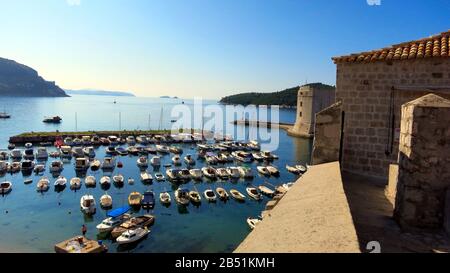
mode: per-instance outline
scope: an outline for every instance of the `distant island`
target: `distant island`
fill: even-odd
[[[65,89],[66,93],[70,95],[88,95],[107,96],[122,96],[135,97],[135,95],[129,92],[117,91],[96,90],[89,89],[75,90],[69,90]]]
[[[39,76],[37,71],[27,66],[5,58],[0,58],[0,96],[27,97],[68,97],[64,90],[62,89],[53,82],[44,80],[41,76]]]
[[[170,98],[174,99],[178,99],[178,97],[176,96],[172,97],[168,96],[160,96],[160,98],[169,98],[170,100]]]
[[[295,87],[289,88],[284,90],[270,93],[254,92],[242,93],[234,95],[223,97],[219,102],[223,104],[230,104],[235,105],[239,104],[244,105],[278,105],[286,107],[296,107],[297,103],[297,95],[300,85]],[[321,85],[330,86],[320,83],[312,83],[306,85],[311,86],[316,86]]]

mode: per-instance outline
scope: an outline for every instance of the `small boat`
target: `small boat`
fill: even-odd
[[[63,168],[64,170],[63,162],[58,160],[56,161],[51,162],[49,170],[52,173],[58,173],[62,172]]]
[[[144,193],[142,197],[141,204],[141,205],[143,209],[153,209],[155,205],[155,201],[154,192],[152,191],[147,191],[145,192]]]
[[[112,170],[114,169],[116,165],[115,166],[115,162],[114,158],[106,157],[103,161],[101,167],[104,170]]]
[[[175,169],[169,169],[171,168],[167,169],[166,170],[166,174],[170,182],[171,181],[177,181],[182,179],[179,176],[179,170]]]
[[[15,173],[20,171],[21,167],[21,163],[19,162],[12,162],[8,167],[8,171],[11,173]]]
[[[138,155],[139,153],[139,149],[135,146],[130,146],[126,149],[129,154],[134,155]]]
[[[254,175],[252,169],[248,167],[244,167],[240,166],[241,167],[238,167],[239,172],[241,177],[245,179],[250,179],[254,178]]]
[[[129,151],[126,149],[122,147],[116,147],[115,149],[118,155],[119,154],[121,156],[125,156],[129,154]]]
[[[15,144],[12,143],[8,144],[8,148],[7,146],[8,150],[12,150],[15,149],[16,145],[15,147]]]
[[[80,189],[81,187],[81,179],[77,177],[75,177],[70,180],[70,189],[75,190]]]
[[[126,139],[127,144],[131,146],[135,145],[136,143],[136,138],[133,136],[128,136]]]
[[[271,175],[279,175],[279,171],[276,167],[269,165],[270,166],[266,166],[267,170],[269,171]]]
[[[269,151],[263,151],[262,150],[261,155],[264,159],[265,160],[271,161],[275,159],[279,159],[277,158],[279,157],[273,154]]]
[[[235,179],[240,178],[241,175],[239,169],[236,167],[230,167],[226,169],[228,170],[227,171],[230,178]]]
[[[44,160],[48,159],[48,155],[49,156],[46,148],[42,147],[39,147],[37,150],[37,151],[35,156],[37,160]]]
[[[179,154],[183,153],[183,150],[179,147],[174,146],[170,146],[169,149],[170,152],[174,154]]]
[[[158,172],[159,173],[155,173],[155,179],[158,181],[164,181],[165,179],[164,175],[162,173]]]
[[[181,205],[185,205],[189,204],[190,201],[189,196],[189,192],[188,190],[183,188],[180,188],[176,190],[174,196],[175,194],[175,199],[177,203]]]
[[[95,214],[96,210],[96,205],[94,197],[91,195],[83,195],[80,200],[80,205],[82,212],[88,215],[90,215]]]
[[[261,192],[263,194],[269,196],[273,196],[275,193],[275,191],[263,185],[259,185],[261,186],[258,186],[258,188]]]
[[[90,164],[87,158],[81,157],[83,158],[76,158],[75,165],[75,170],[78,171],[85,171],[89,168]]]
[[[29,160],[25,160],[21,162],[21,170],[24,172],[29,172],[27,171],[31,172],[34,168],[35,164],[33,161]]]
[[[146,228],[137,228],[135,229],[131,229],[127,230],[119,236],[116,240],[116,242],[120,245],[128,244],[136,242],[140,240],[149,234],[151,232]]]
[[[264,158],[261,153],[262,152],[254,152],[256,153],[252,153],[253,158],[258,161],[263,161],[264,159]]]
[[[90,167],[92,171],[96,171],[100,169],[101,165],[101,162],[99,160],[95,160],[91,162]]]
[[[110,144],[110,145],[115,146],[119,144],[119,138],[116,136],[108,136],[107,138]]]
[[[253,159],[253,158],[252,154],[247,152],[241,151],[234,151],[236,152],[232,152],[232,156],[237,160],[246,163],[250,163]]]
[[[99,232],[102,233],[110,232],[112,230],[116,227],[122,224],[124,221],[129,219],[129,215],[121,215],[123,216],[113,217],[109,217],[105,219],[99,224],[96,227]]]
[[[155,148],[156,146],[156,151],[160,153],[164,153],[165,154],[170,153],[170,151],[168,147],[164,145],[156,145]]]
[[[147,157],[143,156],[142,156],[138,158],[137,161],[137,166],[140,168],[147,168],[148,166],[148,161]]]
[[[150,183],[152,182],[153,178],[151,174],[147,172],[141,172],[140,176],[142,183],[147,184],[145,183]]]
[[[33,179],[29,178],[31,179],[26,179],[24,180],[24,184],[29,184],[33,183]]]
[[[112,238],[116,238],[118,237],[124,232],[131,229],[148,227],[149,226],[153,224],[155,220],[155,216],[148,214],[141,216],[133,217],[125,221],[120,225],[114,228],[111,232],[111,234]]]
[[[25,143],[24,147],[25,145],[25,148],[29,149],[33,147],[33,144],[29,142],[27,143]]]
[[[115,155],[117,155],[117,152],[115,146],[109,146],[105,148],[105,153],[112,156]]]
[[[82,149],[84,153],[84,155],[89,157],[90,158],[94,158],[96,155],[95,151],[93,147],[86,147]]]
[[[68,137],[64,138],[64,141],[63,141],[65,145],[70,146],[74,145],[73,144],[73,140],[72,137]]]
[[[271,173],[268,169],[267,167],[263,166],[257,166],[257,168],[258,172],[266,176],[270,176],[271,174]]]
[[[218,168],[217,170],[216,168],[217,175],[222,179],[227,179],[229,178],[229,174],[226,168]]]
[[[167,192],[161,192],[159,196],[160,200],[161,203],[164,204],[170,204],[171,202],[171,198],[169,193]]]
[[[96,178],[93,176],[87,176],[85,179],[85,183],[86,187],[95,187],[96,185]]]
[[[82,141],[82,145],[85,146],[91,145],[92,144],[91,137],[89,136],[82,136],[81,141]]]
[[[128,204],[131,206],[136,207],[140,206],[142,198],[142,194],[138,192],[133,192],[129,194],[128,199]]]
[[[62,120],[62,118],[58,116],[55,116],[51,117],[45,117],[43,121],[45,123],[60,123]]]
[[[111,184],[111,178],[107,176],[102,176],[104,177],[101,177],[100,181],[100,185],[103,187],[108,186]]]
[[[295,168],[297,168],[300,172],[301,173],[305,173],[307,171],[307,167],[306,167],[302,165],[296,165]]]
[[[260,200],[262,197],[261,198],[261,193],[259,192],[257,188],[253,187],[247,187],[246,190],[249,196],[254,199],[256,200]]]
[[[117,167],[119,168],[123,168],[124,164],[120,161],[118,162],[117,163]]]
[[[203,176],[203,174],[201,170],[199,169],[193,169],[189,170],[189,171],[191,178],[197,180],[201,180]]]
[[[196,191],[190,191],[189,194],[189,198],[191,201],[191,202],[195,203],[199,203],[201,202],[201,198],[200,194]]]
[[[287,171],[292,173],[295,174],[301,174],[301,171],[297,168],[292,166],[286,165],[286,167]]]
[[[96,240],[90,240],[83,236],[77,236],[63,241],[54,245],[54,249],[56,253],[104,253],[108,251],[108,247],[100,242]]]
[[[1,160],[3,161],[0,161],[0,173],[3,174],[7,172],[8,171],[9,163],[5,161]]]
[[[244,201],[245,199],[245,195],[244,195],[235,189],[231,189],[230,192],[231,196],[235,199],[239,201]]]
[[[141,135],[137,137],[136,138],[136,142],[141,144],[143,145],[147,145],[148,143],[148,139],[145,135]]]
[[[102,208],[111,208],[112,206],[112,197],[106,193],[105,194],[101,196],[100,200],[100,204]]]
[[[206,199],[210,202],[215,202],[217,198],[217,197],[214,191],[210,189],[208,189],[204,191],[204,195],[205,199]]]
[[[72,156],[72,151],[71,146],[61,146],[60,148],[61,158],[71,158]]]
[[[37,174],[41,173],[45,171],[45,165],[43,164],[37,164],[36,166],[35,164],[34,171]]]
[[[49,188],[49,180],[45,177],[44,177],[40,179],[37,184],[37,191],[40,192],[44,192],[48,190]]]
[[[32,160],[35,158],[34,152],[33,148],[28,148],[24,150],[23,156],[25,159]]]
[[[91,139],[91,144],[95,146],[97,146],[101,145],[101,142],[99,137],[97,136],[93,136]]]
[[[12,189],[12,183],[9,181],[5,181],[0,183],[0,194],[5,195],[3,194],[8,194]]]
[[[49,156],[53,158],[57,158],[61,156],[61,153],[58,151],[52,151],[54,152],[50,152],[49,155]]]
[[[189,154],[185,156],[184,159],[185,163],[190,166],[195,165],[195,161],[193,157],[191,157],[193,156]]]
[[[14,159],[21,159],[22,157],[22,151],[19,149],[13,149],[10,154],[11,158]]]
[[[6,151],[0,151],[0,160],[8,160],[9,158],[9,153]]]
[[[55,181],[54,184],[55,188],[61,188],[65,187],[67,183],[67,179],[63,176],[59,176]]]
[[[260,145],[257,141],[253,140],[251,140],[247,145],[250,149],[255,150],[260,150]]]
[[[130,185],[134,185],[135,180],[133,178],[129,177],[128,180],[128,184]]]
[[[181,169],[180,171],[179,169],[178,175],[180,179],[185,180],[189,180],[191,177],[190,173],[188,169]]]
[[[221,200],[226,200],[230,197],[229,196],[227,192],[224,188],[218,187],[216,190],[217,195],[218,195]]]
[[[256,226],[258,224],[262,221],[261,220],[256,218],[249,218],[251,217],[247,218],[247,222],[250,228],[251,229],[253,230]]]
[[[179,155],[176,155],[172,157],[172,163],[175,165],[181,165],[181,159]]]
[[[217,165],[218,161],[218,160],[217,156],[211,153],[207,153],[205,157],[206,162],[211,165]]]
[[[124,183],[124,179],[123,175],[119,174],[114,176],[113,177],[113,182],[117,184],[122,184]]]
[[[161,164],[161,158],[159,156],[155,156],[151,158],[150,162],[152,166],[160,166]]]
[[[84,152],[82,147],[75,147],[72,149],[72,153],[74,157],[79,158],[83,158],[84,156]]]
[[[203,167],[202,170],[202,172],[205,177],[213,179],[216,178],[217,174],[216,170],[212,167]]]
[[[157,151],[155,147],[144,147],[144,149],[147,153],[148,154],[156,154],[157,152]]]

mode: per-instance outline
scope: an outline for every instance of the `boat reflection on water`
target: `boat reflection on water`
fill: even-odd
[[[189,211],[186,205],[183,205],[177,204],[177,209],[179,214],[189,214]]]

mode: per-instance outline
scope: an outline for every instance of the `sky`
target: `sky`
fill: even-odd
[[[37,70],[41,76],[66,89],[92,89],[130,91],[138,96],[151,97],[167,95],[185,98],[200,97],[207,99],[217,99],[227,95],[244,92],[272,92],[310,82],[320,82],[335,85],[336,69],[330,57],[375,49],[398,43],[430,36],[450,29],[450,0],[200,0],[0,0],[0,56],[25,64]],[[372,6],[367,2],[381,2]]]

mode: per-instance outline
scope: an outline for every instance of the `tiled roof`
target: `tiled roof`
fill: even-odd
[[[331,59],[336,63],[369,62],[413,59],[437,57],[450,57],[450,30],[440,34],[419,40],[402,43],[386,48],[344,56],[334,57]]]

